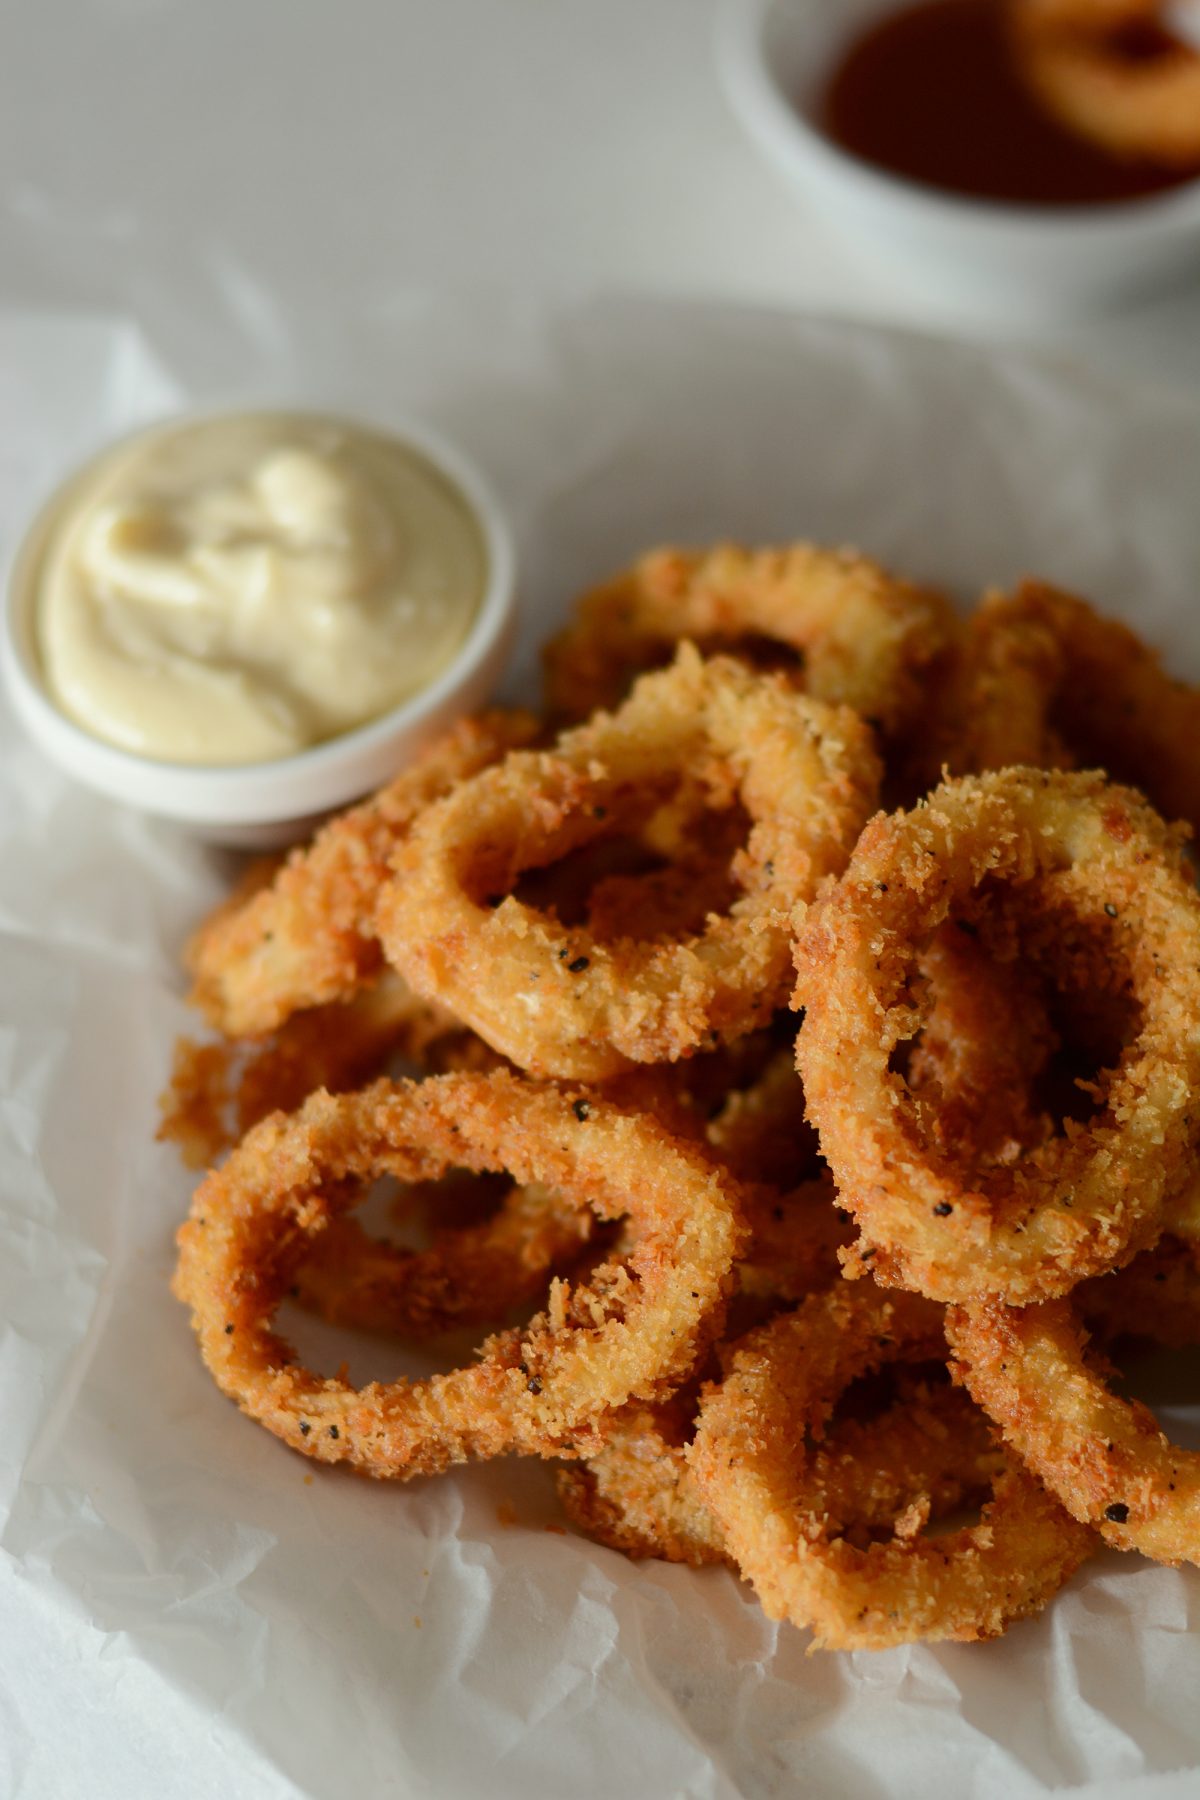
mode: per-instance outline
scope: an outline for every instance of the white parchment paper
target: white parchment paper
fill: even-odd
[[[1200,1791],[1200,1577],[1109,1554],[1092,1563],[1042,1617],[997,1644],[806,1658],[804,1635],[769,1622],[729,1574],[631,1563],[557,1530],[551,1485],[537,1466],[495,1464],[404,1489],[314,1469],[236,1414],[201,1369],[183,1311],[167,1294],[173,1235],[192,1184],[153,1132],[173,1034],[188,1027],[176,957],[185,930],[220,892],[228,867],[201,845],[73,789],[21,741],[5,707],[0,722],[0,1789],[9,1796],[201,1795],[608,1796],[874,1796],[1183,1795]],[[582,585],[658,539],[805,535],[848,541],[967,594],[1031,568],[1081,587],[1161,644],[1180,673],[1200,677],[1200,412],[1167,396],[1139,396],[1035,362],[766,314],[613,301],[545,312],[481,295],[453,302],[402,296],[362,314],[306,317],[230,276],[221,318],[0,315],[0,546],[7,552],[39,491],[111,433],[194,400],[343,406],[383,419],[422,412],[486,462],[521,528],[525,632],[513,682],[529,681],[533,647]]]

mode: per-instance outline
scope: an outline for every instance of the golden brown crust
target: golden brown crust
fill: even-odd
[[[428,1247],[415,1250],[370,1237],[353,1218],[336,1218],[323,1234],[315,1254],[297,1271],[294,1298],[332,1323],[417,1340],[459,1328],[500,1324],[513,1308],[537,1300],[553,1275],[568,1272],[592,1239],[596,1221],[588,1206],[573,1206],[557,1193],[533,1183],[514,1187],[487,1218],[475,1224],[434,1228]]]
[[[1124,1339],[1136,1339],[1179,1350],[1200,1344],[1200,1244],[1171,1235],[1124,1268],[1082,1283],[1072,1296],[1089,1331],[1097,1341],[1109,1346]]]
[[[1126,45],[1131,29],[1144,38],[1146,28],[1162,30],[1164,8],[1152,0],[1009,0],[1011,32],[1020,68],[1043,105],[1062,125],[1117,157],[1183,170],[1200,169],[1200,53],[1181,39],[1162,39],[1155,54],[1130,55]]]
[[[190,1307],[205,1363],[224,1393],[291,1446],[324,1461],[345,1461],[367,1473],[400,1479],[439,1471],[454,1462],[504,1453],[570,1454],[603,1412],[635,1398],[653,1398],[687,1376],[719,1326],[743,1235],[737,1190],[730,1178],[643,1115],[626,1113],[589,1096],[498,1074],[436,1077],[419,1084],[382,1082],[355,1095],[316,1094],[291,1119],[275,1115],[255,1128],[224,1165],[201,1182],[181,1231],[174,1292]],[[424,1382],[374,1383],[363,1389],[305,1370],[270,1326],[274,1312],[326,1227],[355,1204],[364,1182],[386,1172],[404,1181],[436,1178],[448,1167],[507,1170],[521,1185],[537,1182],[606,1218],[627,1217],[625,1254],[596,1267],[584,1284],[552,1283],[547,1309],[524,1328],[492,1336],[474,1364]]]
[[[210,1024],[230,1037],[254,1037],[274,1030],[295,1011],[344,999],[380,972],[384,963],[373,920],[376,895],[388,874],[391,857],[420,809],[465,777],[536,735],[537,723],[528,714],[495,712],[459,722],[418,760],[367,801],[334,818],[318,832],[311,845],[292,852],[268,883],[223,905],[193,936],[186,954],[194,982],[191,998]]]
[[[949,1309],[946,1330],[965,1386],[999,1426],[1019,1456],[1077,1518],[1092,1525],[1117,1549],[1135,1549],[1161,1562],[1200,1561],[1200,1453],[1179,1448],[1166,1439],[1148,1407],[1117,1396],[1109,1385],[1107,1364],[1087,1349],[1088,1336],[1078,1312],[1068,1298],[1018,1310],[998,1302]]]
[[[862,834],[845,875],[809,914],[797,946],[797,1003],[807,1008],[796,1051],[810,1111],[845,1204],[863,1232],[851,1266],[946,1301],[998,1292],[1016,1305],[1066,1292],[1079,1280],[1127,1261],[1166,1229],[1165,1209],[1192,1154],[1194,1094],[1200,1081],[1200,902],[1182,862],[1179,840],[1137,795],[1094,776],[1014,769],[944,784],[912,813],[874,819]],[[1082,960],[1102,954],[1113,979],[1122,979],[1141,1011],[1116,1068],[1101,1076],[1099,1115],[1085,1127],[1063,1132],[1010,1162],[983,1170],[966,1167],[923,1128],[918,1102],[892,1064],[893,1051],[921,1028],[911,982],[921,942],[981,896],[992,909],[1013,907],[1055,943],[1081,922],[1097,939],[1075,946]]]
[[[163,1133],[207,1159],[253,1129],[197,1191],[175,1275],[217,1385],[270,1431],[306,1454],[398,1480],[508,1451],[557,1458],[564,1511],[585,1532],[631,1555],[741,1567],[772,1614],[813,1628],[815,1646],[878,1647],[919,1638],[985,1638],[1040,1607],[1104,1533],[1169,1561],[1200,1546],[1200,1468],[1110,1390],[1084,1328],[1105,1346],[1133,1332],[1175,1345],[1199,1340],[1200,906],[1183,865],[1182,834],[1102,776],[991,765],[1103,762],[1188,819],[1200,817],[1200,779],[1189,753],[1200,705],[1130,633],[1040,582],[987,600],[964,632],[941,601],[844,552],[659,551],[592,597],[547,657],[551,692],[563,712],[605,697],[689,637],[736,652],[704,662],[690,642],[622,706],[538,750],[535,721],[503,713],[465,723],[373,799],[330,822],[307,850],[255,869],[193,941],[197,999],[225,1039],[180,1047]],[[468,1324],[492,1331],[470,1365],[426,1381],[351,1385],[304,1368],[272,1325],[285,1294],[340,1323],[419,1338]],[[425,1229],[420,1250],[369,1238],[350,1213],[378,1174],[399,1178],[404,1230]],[[910,813],[865,823],[881,774],[874,739],[886,745],[888,796],[921,792],[947,754],[961,773]],[[896,1283],[965,1301],[949,1314],[964,1378],[1015,1447],[948,1378],[942,1309]],[[473,1072],[331,1094],[383,1073],[396,1057]],[[780,1010],[795,931],[803,1025]],[[925,1527],[982,1503],[980,1524],[939,1536]],[[497,1067],[506,1055],[562,1077],[557,1087]]]
[[[1200,765],[1190,749],[1200,738],[1200,691],[1168,676],[1159,657],[1123,623],[1100,615],[1082,599],[1038,580],[1025,580],[1012,595],[988,594],[970,619],[956,677],[943,700],[932,776],[943,761],[953,774],[972,774],[1014,766],[1101,768],[1117,780],[1141,788],[1164,817],[1200,825]]]
[[[576,1527],[598,1541],[635,1558],[656,1558],[697,1567],[729,1561],[720,1528],[701,1499],[688,1467],[685,1446],[695,1407],[683,1396],[677,1396],[655,1407],[637,1406],[624,1409],[603,1425],[604,1443],[596,1455],[558,1470],[556,1481],[562,1509]]]
[[[919,1638],[967,1640],[997,1636],[1012,1620],[1038,1612],[1090,1551],[1093,1539],[1010,1458],[999,1475],[980,1523],[934,1539],[921,1536],[926,1506],[898,1519],[893,1537],[861,1547],[844,1536],[841,1520],[826,1505],[821,1466],[807,1438],[819,1442],[832,1408],[851,1380],[898,1359],[927,1357],[941,1338],[938,1309],[909,1295],[886,1296],[871,1286],[841,1286],[814,1297],[735,1346],[723,1382],[706,1390],[689,1462],[700,1492],[724,1532],[725,1542],[768,1614],[814,1630],[814,1648],[881,1648]]]
[[[535,1074],[587,1080],[605,1079],[634,1064],[675,1060],[763,1025],[787,995],[792,909],[813,897],[822,878],[841,867],[877,793],[878,765],[867,728],[847,709],[832,710],[725,657],[704,662],[686,645],[670,670],[643,678],[621,710],[566,733],[548,752],[515,752],[427,809],[395,856],[395,878],[380,897],[376,918],[389,958],[417,991],[448,1006],[503,1055]],[[709,915],[702,932],[677,940],[600,942],[592,930],[520,901],[513,892],[519,873],[617,829],[634,829],[669,795],[681,771],[702,779],[724,805],[739,800],[750,820],[749,835],[731,870],[740,894],[726,913]]]
[[[552,714],[574,721],[622,701],[633,677],[669,660],[679,640],[689,639],[707,652],[772,645],[803,658],[803,684],[810,694],[833,705],[850,705],[892,737],[914,723],[924,701],[924,678],[953,633],[953,613],[942,597],[890,574],[858,553],[801,543],[779,549],[752,550],[726,543],[705,551],[659,548],[578,602],[574,619],[544,650],[547,699]]]
[[[341,1093],[384,1072],[393,1059],[402,1059],[439,1072],[496,1067],[500,1059],[443,1009],[418,998],[392,970],[345,998],[293,1013],[268,1037],[198,1043],[183,1037],[176,1044],[170,1082],[159,1103],[163,1115],[157,1137],[176,1143],[189,1167],[207,1168],[270,1112],[295,1110],[318,1087]]]
[[[926,988],[928,1010],[905,1071],[905,1081],[920,1110],[923,1129],[948,1153],[978,1166],[1007,1161],[1046,1139],[1052,1124],[1037,1105],[1035,1086],[1059,1043],[1038,983],[1020,964],[996,962],[966,919],[946,924],[917,955],[916,980]]]

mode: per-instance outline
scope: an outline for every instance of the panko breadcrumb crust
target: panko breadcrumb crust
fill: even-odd
[[[959,621],[942,598],[847,550],[722,546],[655,551],[587,597],[545,656],[552,725],[516,712],[463,721],[379,794],[327,823],[307,849],[256,867],[191,942],[194,998],[219,1038],[181,1046],[162,1131],[210,1170],[182,1227],[176,1282],[218,1387],[297,1452],[400,1481],[505,1452],[556,1459],[564,1513],[580,1530],[627,1554],[739,1570],[773,1616],[811,1630],[813,1649],[988,1638],[1042,1607],[1100,1540],[1166,1561],[1199,1560],[1196,1459],[1112,1387],[1107,1357],[1130,1334],[1171,1346],[1200,1341],[1200,915],[1178,818],[1200,821],[1199,693],[1171,680],[1150,648],[1079,599],[1032,578]],[[366,1384],[306,1369],[273,1325],[285,1296],[334,1321],[419,1342],[468,1324],[485,1334],[474,1360],[425,1381]],[[425,1240],[408,1247],[367,1234],[352,1211],[379,1174],[404,1184],[392,1211]],[[395,1080],[397,1057],[425,1079]]]

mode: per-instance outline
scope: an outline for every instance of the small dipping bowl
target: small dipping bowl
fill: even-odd
[[[504,669],[515,633],[515,552],[509,524],[487,480],[461,452],[421,423],[380,424],[330,416],[328,423],[383,433],[422,458],[458,491],[478,523],[485,554],[486,582],[475,616],[454,658],[428,686],[368,722],[304,750],[271,760],[209,767],[154,759],[104,742],[67,717],[48,692],[38,650],[35,617],[42,560],[52,531],[113,445],[66,479],[42,506],[17,549],[7,583],[0,659],[13,708],[34,743],[72,778],[110,798],[190,828],[197,837],[228,845],[268,849],[293,841],[322,816],[386,782],[456,718],[483,705]],[[139,447],[216,414],[198,414],[161,422],[122,441]]]
[[[902,4],[902,0],[719,0],[716,58],[735,115],[769,162],[849,240],[913,289],[987,315],[1053,315],[1073,312],[1117,298],[1122,292],[1159,284],[1200,260],[1200,178],[1149,198],[1082,207],[1014,205],[973,200],[906,181],[848,154],[823,133],[819,121],[821,96],[843,52],[861,32]]]

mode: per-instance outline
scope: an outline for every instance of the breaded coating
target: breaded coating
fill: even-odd
[[[915,723],[925,702],[925,684],[954,633],[954,614],[942,596],[893,575],[856,552],[799,543],[779,549],[749,549],[728,542],[707,550],[655,549],[614,579],[582,596],[571,623],[544,650],[547,701],[552,714],[572,721],[621,703],[635,675],[669,662],[679,641],[689,639],[707,652],[744,650],[761,662],[764,650],[802,664],[798,675],[806,692],[832,705],[849,705],[891,738]]]
[[[706,1389],[689,1461],[701,1496],[714,1514],[740,1570],[752,1582],[767,1615],[814,1629],[814,1648],[881,1648],[919,1638],[969,1640],[996,1636],[1013,1620],[1039,1611],[1091,1550],[1094,1540],[1010,1457],[1004,1463],[980,1523],[938,1538],[922,1535],[926,1506],[897,1520],[894,1536],[859,1547],[844,1535],[841,1519],[827,1505],[822,1477],[829,1469],[813,1456],[834,1405],[852,1380],[899,1359],[919,1360],[936,1353],[941,1334],[938,1308],[912,1295],[887,1296],[871,1284],[840,1285],[803,1303],[734,1346],[723,1382]],[[973,1461],[965,1451],[958,1465],[969,1481]]]
[[[355,1095],[314,1094],[298,1114],[264,1120],[196,1191],[189,1220],[181,1227],[174,1292],[190,1307],[204,1360],[223,1392],[287,1443],[326,1462],[344,1461],[367,1473],[400,1479],[437,1472],[458,1461],[513,1452],[562,1455],[587,1448],[596,1418],[634,1398],[653,1399],[687,1377],[720,1327],[744,1233],[733,1179],[648,1118],[581,1093],[538,1084],[502,1072],[487,1076],[450,1075],[414,1084],[381,1082]],[[364,1183],[386,1172],[402,1180],[433,1180],[450,1167],[508,1171],[519,1184],[538,1183],[606,1219],[626,1220],[624,1253],[602,1263],[579,1285],[553,1281],[545,1310],[526,1326],[489,1337],[472,1365],[420,1382],[371,1383],[364,1389],[306,1370],[271,1328],[272,1317],[320,1236],[359,1199]]]
[[[1200,904],[1176,834],[1134,793],[1091,775],[1013,769],[943,784],[913,812],[875,819],[863,832],[846,873],[808,915],[798,941],[796,1002],[807,1009],[796,1049],[809,1109],[844,1205],[853,1212],[862,1234],[847,1267],[946,1301],[998,1294],[1016,1305],[1055,1296],[1150,1247],[1167,1226],[1164,1208],[1190,1167],[1200,1069]],[[1102,982],[1116,981],[1138,1007],[1136,1023],[1115,1067],[1099,1077],[1097,1115],[1003,1164],[976,1170],[922,1126],[920,1104],[893,1063],[895,1053],[923,1024],[912,986],[920,946],[949,920],[981,921],[998,912],[1029,924],[1039,955],[1062,943]]]
[[[369,800],[333,818],[306,848],[293,851],[271,880],[244,899],[225,903],[193,936],[185,956],[194,981],[191,999],[211,1025],[232,1038],[253,1037],[275,1030],[295,1011],[344,999],[382,970],[383,958],[374,926],[375,901],[395,850],[424,806],[516,745],[531,742],[539,727],[528,714],[495,712],[459,722],[421,757]]]
[[[643,677],[622,709],[566,733],[550,751],[516,751],[425,810],[395,857],[395,878],[379,899],[376,918],[388,957],[419,994],[448,1006],[497,1050],[531,1073],[583,1080],[605,1079],[634,1063],[668,1062],[764,1025],[786,995],[793,909],[812,898],[822,878],[840,869],[877,793],[878,764],[867,728],[847,709],[833,710],[726,657],[704,661],[686,645],[669,671]],[[681,771],[702,777],[718,810],[737,799],[750,819],[749,834],[731,869],[740,893],[726,913],[709,915],[702,932],[678,940],[601,942],[590,929],[519,900],[513,890],[521,873],[614,831],[636,829],[670,793]]]

